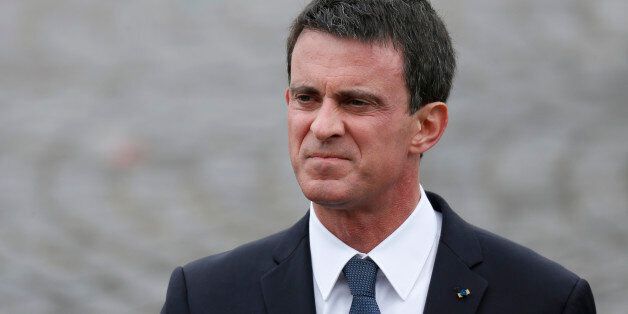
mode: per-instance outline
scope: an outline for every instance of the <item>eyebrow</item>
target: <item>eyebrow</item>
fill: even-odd
[[[348,89],[346,90],[342,90],[335,93],[334,92],[334,96],[341,99],[363,99],[372,102],[376,105],[383,105],[384,103],[382,99],[378,96],[370,92],[358,89]],[[319,90],[311,86],[305,85],[301,85],[299,86],[290,86],[289,89],[292,94],[297,94],[301,93],[311,95],[320,95]]]
[[[374,104],[379,106],[384,104],[381,98],[374,94],[363,90],[353,89],[348,90],[342,90],[336,93],[337,96],[342,99],[361,99],[366,100]]]
[[[290,86],[289,89],[292,95],[300,93],[312,95],[313,94],[319,95],[319,91],[315,88],[311,86],[303,85],[299,85],[301,86]]]

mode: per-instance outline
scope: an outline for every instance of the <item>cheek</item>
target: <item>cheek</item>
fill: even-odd
[[[308,132],[309,128],[308,120],[306,116],[297,112],[290,112],[289,110],[287,122],[288,130],[289,148],[291,155],[295,156],[297,155],[303,141]]]
[[[409,140],[409,131],[397,124],[394,129],[391,129],[391,125],[389,121],[385,123],[372,124],[367,127],[360,128],[361,131],[356,130],[353,132],[355,140],[359,147],[364,157],[382,164],[389,164],[403,161],[407,157],[407,153]]]

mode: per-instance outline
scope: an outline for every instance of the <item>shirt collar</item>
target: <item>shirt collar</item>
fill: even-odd
[[[421,197],[416,207],[408,218],[390,235],[370,252],[366,254],[379,266],[380,270],[403,300],[407,299],[425,264],[437,235],[437,217],[422,187],[420,187]],[[310,237],[310,245],[314,278],[323,298],[327,300],[345,264],[355,255],[361,253],[342,242],[324,227],[316,215],[311,202],[309,223]]]

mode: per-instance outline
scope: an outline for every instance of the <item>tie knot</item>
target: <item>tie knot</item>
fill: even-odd
[[[373,298],[375,297],[375,288],[376,276],[378,271],[378,267],[376,263],[369,259],[362,259],[357,255],[348,261],[343,270],[343,272],[346,278],[352,295],[355,296],[363,296]]]

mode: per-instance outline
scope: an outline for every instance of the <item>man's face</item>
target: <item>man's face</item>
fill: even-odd
[[[409,151],[410,142],[418,127],[415,117],[408,114],[408,102],[409,96],[404,79],[402,55],[391,45],[371,44],[349,39],[343,39],[321,32],[305,30],[299,37],[292,54],[290,86],[286,92],[290,157],[296,177],[305,196],[317,204],[332,208],[352,208],[388,200],[394,202],[394,191],[402,187],[409,174],[416,176],[418,155]]]

